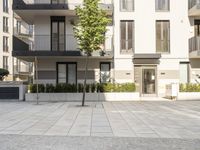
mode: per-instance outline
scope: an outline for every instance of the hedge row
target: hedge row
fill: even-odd
[[[92,92],[90,93],[105,92],[135,92],[136,88],[134,83],[130,83],[118,84],[109,83],[103,84],[97,83],[95,84],[87,84],[86,87],[86,91],[87,93]],[[72,84],[60,84],[52,85],[54,84],[49,84],[43,85],[45,84],[39,84],[38,87],[38,92],[41,93],[82,93],[83,91],[83,84],[76,84],[78,85]],[[30,93],[36,93],[37,91],[37,85],[35,84],[30,84],[29,87]]]
[[[200,92],[200,84],[194,84],[191,83],[187,84],[180,84],[180,92]]]

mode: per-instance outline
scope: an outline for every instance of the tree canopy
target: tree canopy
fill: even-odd
[[[76,13],[79,19],[77,24],[74,26],[74,30],[75,36],[78,42],[79,48],[81,51],[85,52],[86,55],[90,56],[93,51],[100,50],[103,43],[104,43],[105,39],[105,34],[107,30],[106,28],[110,21],[111,21],[108,17],[105,11],[100,8],[99,7],[99,0],[84,0],[83,6],[78,6],[76,9]]]

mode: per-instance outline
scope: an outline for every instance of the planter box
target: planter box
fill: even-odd
[[[133,93],[86,93],[86,101],[122,101],[138,101],[140,98],[139,93],[135,92]],[[62,102],[77,102],[82,100],[82,93],[40,93],[38,94],[39,100],[39,101],[44,102],[51,102],[55,101]],[[26,93],[25,98],[26,101],[36,101],[37,99],[37,94],[35,93]]]
[[[178,95],[178,100],[200,100],[200,92],[180,92]]]

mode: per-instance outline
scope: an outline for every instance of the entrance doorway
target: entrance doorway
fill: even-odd
[[[150,94],[156,94],[156,81],[155,68],[143,68],[142,71],[142,94],[146,95],[146,94],[150,95],[148,94],[152,95]]]

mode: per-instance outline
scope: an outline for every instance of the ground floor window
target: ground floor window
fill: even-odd
[[[71,62],[73,63],[63,62],[61,63],[57,63],[57,83],[61,83],[76,84],[77,82],[77,63]]]
[[[180,80],[180,83],[188,83],[189,81],[189,62],[180,62],[180,71],[179,75],[180,77],[179,76]]]
[[[110,62],[101,62],[100,65],[100,81],[101,83],[105,83],[110,82]]]

